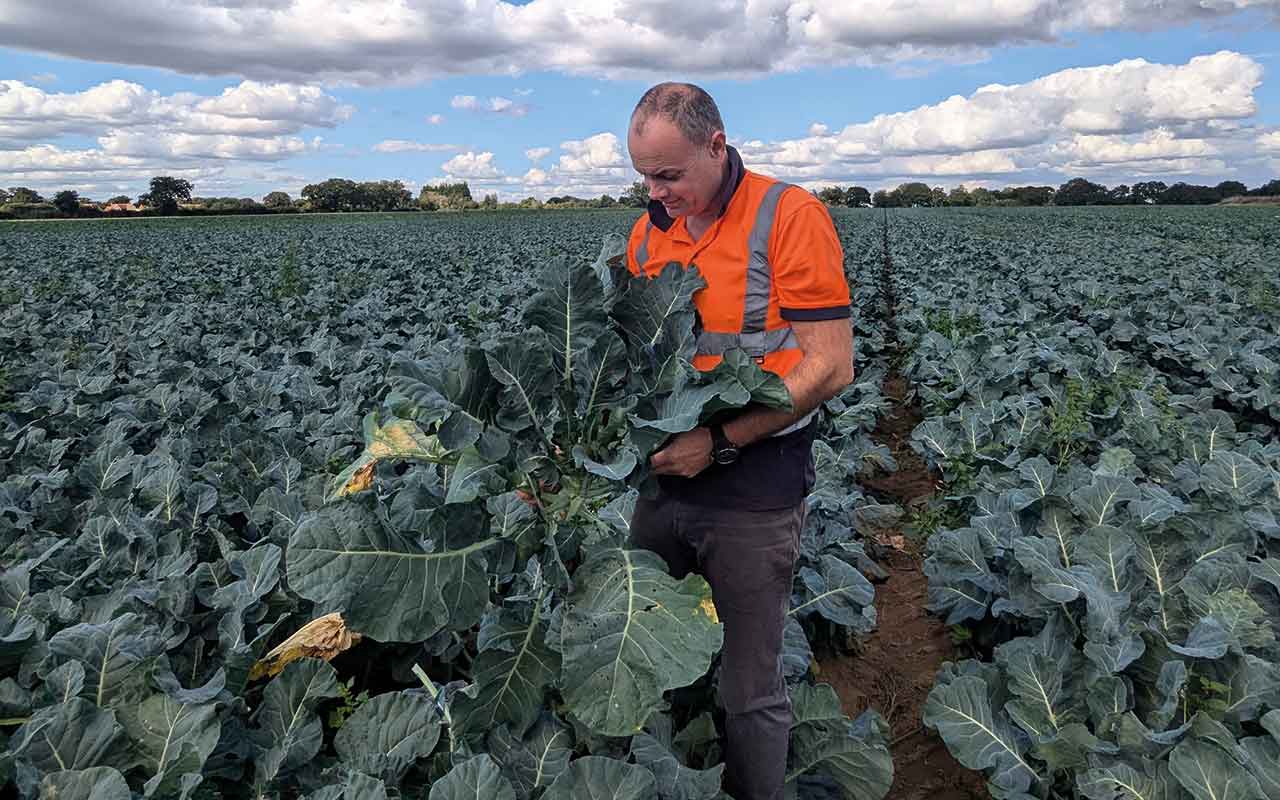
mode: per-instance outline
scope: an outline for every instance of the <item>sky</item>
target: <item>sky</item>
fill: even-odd
[[[711,93],[748,168],[814,189],[831,184],[889,188],[910,180],[941,187],[1058,184],[1077,176],[1112,185],[1144,180],[1263,183],[1280,175],[1280,0],[535,0],[523,3],[465,0],[0,0],[0,186],[29,186],[48,195],[67,187],[95,199],[142,193],[153,175],[185,176],[200,196],[260,197],[276,189],[297,196],[304,185],[333,177],[402,180],[411,190],[443,180],[467,180],[475,196],[493,192],[503,200],[617,194],[638,177],[625,150],[629,114],[646,87],[663,80],[692,81]]]

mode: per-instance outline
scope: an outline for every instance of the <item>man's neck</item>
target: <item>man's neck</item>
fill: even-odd
[[[700,240],[705,233],[714,223],[717,217],[713,214],[694,216],[690,215],[685,217],[685,223],[686,229],[695,243]]]

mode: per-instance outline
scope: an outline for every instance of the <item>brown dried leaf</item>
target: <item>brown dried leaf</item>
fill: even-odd
[[[879,545],[902,551],[906,551],[906,544],[905,537],[901,535],[890,535],[878,534],[874,537]]]
[[[255,680],[276,675],[288,664],[300,658],[319,658],[327,661],[352,647],[362,639],[362,635],[347,628],[339,612],[335,612],[316,619],[308,623],[254,664],[250,671],[249,680]]]
[[[337,497],[343,497],[363,492],[369,489],[373,480],[373,473],[377,462],[370,462],[355,471],[350,480],[349,480],[335,492]]]

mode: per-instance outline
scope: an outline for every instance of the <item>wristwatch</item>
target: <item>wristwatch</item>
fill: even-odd
[[[708,427],[712,440],[712,457],[715,463],[725,465],[733,463],[739,457],[740,449],[726,437],[722,425],[715,424]]]

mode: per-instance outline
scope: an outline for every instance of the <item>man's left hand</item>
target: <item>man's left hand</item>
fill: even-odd
[[[710,430],[700,427],[677,435],[661,450],[652,455],[650,461],[654,473],[660,475],[670,475],[688,478],[694,477],[708,467],[712,462],[712,442]]]

